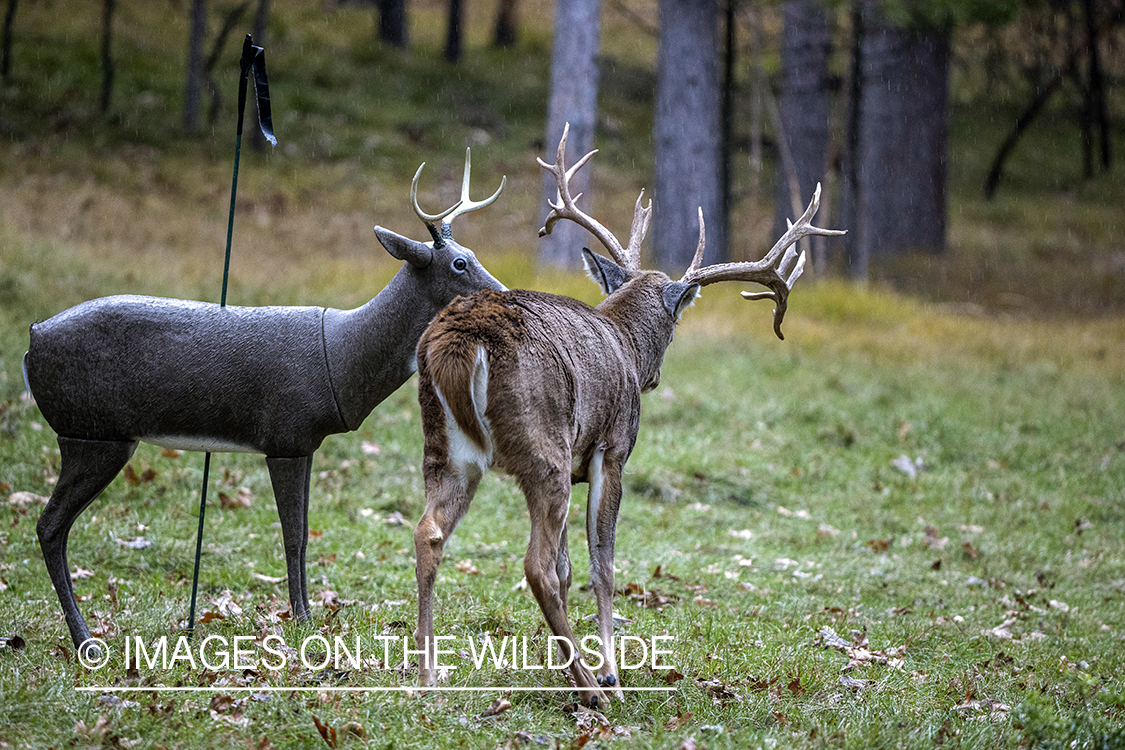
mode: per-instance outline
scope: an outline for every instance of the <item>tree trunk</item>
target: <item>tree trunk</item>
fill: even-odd
[[[10,78],[11,62],[11,53],[13,34],[14,21],[18,0],[8,0],[7,8],[4,19],[2,42],[0,42],[0,80],[6,81]]]
[[[493,43],[495,47],[508,47],[516,45],[518,34],[518,8],[519,0],[499,0],[499,2],[494,30],[494,39]]]
[[[405,48],[408,44],[408,39],[406,17],[406,0],[377,0],[378,10],[378,36],[381,41],[386,42],[396,47]]]
[[[204,44],[207,27],[207,0],[192,0],[189,27],[188,54],[184,100],[183,125],[186,132],[195,132],[199,126],[200,116],[202,83],[204,74]]]
[[[463,9],[462,0],[449,0],[449,6],[447,30],[444,57],[447,62],[454,63],[458,62],[462,56],[463,18]]]
[[[774,234],[779,237],[787,228],[786,219],[795,220],[803,211],[814,191],[816,184],[824,179],[829,136],[830,86],[828,65],[831,49],[831,38],[826,7],[815,0],[789,0],[783,4],[783,31],[781,43],[781,65],[779,107],[783,132],[778,134],[779,146],[787,147],[792,159],[792,174],[779,167],[776,193]],[[808,259],[815,268],[823,268],[821,253],[814,253],[817,257]],[[815,243],[821,250],[822,243]]]
[[[855,230],[858,213],[858,174],[859,140],[863,83],[863,47],[864,23],[863,0],[852,0],[849,12],[851,30],[848,77],[845,106],[846,120],[841,176],[841,204],[839,221],[833,225],[850,230],[844,239],[849,275],[855,279],[867,279],[869,259],[857,243]]]
[[[726,218],[721,191],[722,167],[720,109],[720,81],[717,38],[718,12],[717,0],[660,0],[655,115],[655,173],[653,197],[654,252],[656,265],[673,273],[682,272],[692,260],[698,238],[697,207],[702,207],[707,228],[707,263],[723,261],[728,257],[726,242]]]
[[[101,57],[103,75],[101,93],[100,110],[103,115],[108,112],[111,102],[115,71],[112,53],[112,31],[116,0],[104,0],[102,22]]]
[[[545,161],[554,163],[556,149],[566,123],[570,125],[567,147],[568,164],[572,164],[593,148],[597,117],[598,70],[597,57],[600,46],[600,0],[566,0],[556,3],[555,30],[551,66]],[[572,222],[562,221],[555,226],[551,234],[539,240],[538,263],[542,267],[575,268],[581,265],[581,247],[586,246],[599,252],[604,251],[587,232]],[[571,195],[583,194],[581,209],[593,215],[589,186],[592,164],[588,164],[570,180]],[[555,201],[557,190],[555,180],[544,172],[540,216],[540,227],[549,211],[547,201]]]
[[[1088,55],[1088,91],[1087,95],[1090,120],[1097,130],[1100,141],[1100,163],[1103,170],[1108,171],[1111,164],[1109,121],[1105,92],[1105,84],[1100,60],[1099,33],[1096,15],[1096,0],[1083,0],[1084,17]]]
[[[874,1],[865,11],[862,62],[862,85],[858,142],[855,241],[860,254],[871,258],[915,250],[939,253],[945,248],[949,46],[948,36],[940,32],[907,30],[890,25],[876,10]]]

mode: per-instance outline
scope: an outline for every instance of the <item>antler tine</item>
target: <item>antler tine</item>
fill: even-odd
[[[576,205],[577,198],[582,195],[571,197],[569,187],[569,180],[598,150],[591,150],[569,169],[565,169],[565,146],[569,131],[569,123],[566,123],[556,154],[555,164],[549,164],[537,157],[537,161],[542,168],[554,176],[557,186],[557,199],[555,203],[548,202],[552,209],[547,215],[544,225],[539,232],[540,238],[550,233],[560,219],[569,219],[593,234],[606,249],[617,263],[628,270],[636,270],[639,266],[639,258],[628,253],[614,235],[603,225],[595,219],[580,210]],[[647,218],[642,217],[644,227],[647,228]],[[636,225],[637,213],[633,223]]]
[[[642,201],[644,194],[643,188],[636,201],[633,221],[631,226],[628,244],[625,252],[630,265],[626,268],[640,268],[640,246],[647,232],[651,220],[652,206],[651,198],[647,207],[642,207]]]
[[[430,225],[442,220],[451,214],[460,206],[462,201],[459,201],[451,207],[443,212],[431,215],[424,212],[420,207],[417,200],[417,192],[420,175],[425,165],[424,161],[417,170],[412,181],[410,193],[412,206],[416,214],[425,224]]]
[[[696,251],[690,264],[684,275],[684,279],[691,275],[701,267],[705,249],[705,227],[703,211],[701,206],[698,207],[699,230],[699,238]]]
[[[702,286],[723,281],[748,281],[761,284],[771,290],[767,292],[741,292],[745,299],[773,299],[776,303],[774,314],[774,329],[779,338],[784,338],[781,332],[781,323],[786,310],[788,294],[793,284],[803,271],[806,257],[802,251],[798,256],[795,244],[802,238],[809,235],[836,236],[847,234],[841,230],[831,230],[813,226],[810,222],[818,209],[821,187],[818,183],[810,204],[796,223],[790,222],[787,230],[762,259],[755,262],[727,263],[699,268],[702,246],[702,221],[700,249],[681,280],[687,283],[694,283]],[[795,263],[793,271],[788,270]]]
[[[469,196],[471,169],[471,149],[467,147],[460,200],[442,221],[443,229],[447,234],[453,220],[460,216],[487,206],[496,200],[506,184],[506,175],[502,177],[499,188],[489,197],[479,201],[472,201]]]

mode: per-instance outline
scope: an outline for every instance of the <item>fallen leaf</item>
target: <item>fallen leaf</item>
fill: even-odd
[[[368,441],[363,441],[361,444],[361,451],[367,455],[377,455],[381,454],[381,447],[376,443]]]
[[[844,675],[839,676],[839,683],[844,687],[859,691],[866,690],[874,684],[874,681],[869,679],[859,679]]]
[[[818,537],[833,537],[840,534],[840,530],[826,523],[822,523],[818,525],[817,534]]]
[[[890,539],[871,539],[866,542],[865,545],[872,549],[874,552],[879,553],[887,551],[890,547],[892,540]]]
[[[402,516],[401,512],[395,510],[391,515],[384,519],[384,523],[391,525],[400,525],[408,527],[412,527],[411,523]]]
[[[48,497],[25,491],[21,491],[10,494],[9,498],[9,505],[16,506],[25,509],[32,505],[44,505],[49,501]]]
[[[132,539],[128,539],[117,537],[116,542],[123,547],[134,550],[143,549],[151,546],[152,542],[142,537],[136,537]]]
[[[71,572],[70,576],[72,580],[76,580],[85,578],[89,578],[94,575],[91,571],[84,569],[76,565],[75,571]]]
[[[748,529],[738,530],[731,529],[729,532],[730,536],[740,539],[747,540],[751,539],[754,535],[752,531]]]
[[[265,575],[260,573],[254,573],[253,576],[258,579],[266,582],[273,583],[279,583],[284,582],[287,578],[287,576],[278,577]]]
[[[487,709],[481,714],[480,718],[484,718],[497,716],[510,709],[512,705],[508,699],[504,697],[500,697],[493,701]]]
[[[677,681],[684,679],[684,675],[676,669],[672,668],[663,676],[663,680],[667,685],[671,685]]]
[[[972,559],[976,559],[980,555],[979,550],[974,547],[970,542],[966,541],[962,543],[962,548],[965,554]]]
[[[690,724],[694,717],[694,712],[679,712],[676,716],[671,718],[663,724],[663,728],[668,731],[675,731]]]
[[[179,450],[168,448],[163,448],[160,455],[163,458],[172,459],[176,459],[180,458],[181,454]]]
[[[900,471],[911,479],[915,479],[921,467],[921,459],[912,460],[904,454],[890,461],[890,465]]]
[[[1010,629],[1018,620],[1018,618],[1011,618],[1006,620],[996,627],[989,629],[985,629],[981,631],[982,635],[1001,640],[1011,640],[1013,637]]]
[[[316,715],[312,715],[313,721],[318,731],[326,743],[331,748],[337,748],[337,734],[335,728],[325,724]]]
[[[466,559],[460,561],[455,564],[455,568],[459,572],[470,575],[479,575],[479,570],[473,563],[471,559]]]
[[[237,493],[233,496],[223,492],[219,492],[220,508],[227,510],[236,510],[252,506],[253,494],[247,487],[240,487]]]

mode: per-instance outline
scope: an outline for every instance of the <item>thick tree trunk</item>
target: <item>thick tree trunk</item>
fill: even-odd
[[[851,30],[848,77],[845,106],[846,118],[841,175],[841,204],[839,221],[832,225],[848,229],[849,233],[844,239],[849,275],[855,279],[866,279],[868,274],[868,257],[860,252],[855,230],[857,220],[859,139],[863,83],[863,46],[864,24],[863,0],[852,0],[849,12]]]
[[[101,92],[100,111],[104,114],[108,112],[111,102],[115,71],[112,53],[112,40],[113,18],[115,10],[116,0],[104,0],[102,22],[101,59],[103,76]]]
[[[400,48],[405,48],[408,44],[408,39],[406,17],[406,0],[377,0],[378,10],[378,36],[380,40]]]
[[[698,239],[697,207],[702,207],[707,228],[706,264],[727,260],[726,215],[721,189],[722,174],[720,81],[717,36],[718,16],[717,0],[660,0],[655,123],[655,175],[653,197],[653,225],[655,265],[672,273],[682,272],[691,261]]]
[[[184,100],[183,122],[184,130],[190,133],[197,130],[200,120],[201,96],[204,73],[204,44],[207,27],[207,0],[192,0],[189,25],[188,54]]]
[[[1101,65],[1099,42],[1099,32],[1096,14],[1096,0],[1083,0],[1086,42],[1088,53],[1088,82],[1087,103],[1090,121],[1097,130],[1100,141],[1099,155],[1101,168],[1107,171],[1111,164],[1111,154],[1108,111],[1106,101],[1104,76]]]
[[[11,65],[11,53],[13,34],[14,21],[17,5],[17,0],[8,0],[7,8],[4,19],[2,39],[0,43],[0,80],[8,80],[10,77]]]
[[[597,57],[600,46],[600,0],[565,0],[556,4],[554,45],[552,53],[545,162],[554,163],[556,149],[566,123],[570,125],[567,147],[568,164],[572,164],[593,148],[597,117],[598,72]],[[578,267],[581,263],[581,247],[586,246],[599,252],[605,252],[587,232],[572,222],[560,221],[550,234],[540,240],[538,258],[539,266],[566,268]],[[593,215],[590,187],[592,164],[588,164],[570,180],[571,195],[583,194],[580,207],[587,213]],[[549,211],[547,201],[555,201],[557,192],[556,183],[551,176],[544,173],[542,184],[543,199],[540,204],[540,227]]]
[[[446,40],[444,52],[444,57],[447,62],[454,63],[458,62],[462,56],[463,38],[463,7],[462,0],[449,0],[449,7]]]
[[[862,85],[858,139],[855,241],[860,255],[871,258],[915,250],[939,253],[945,251],[949,44],[945,33],[906,30],[890,25],[869,5],[864,24],[862,63]]]
[[[775,205],[775,236],[780,236],[787,228],[786,219],[796,220],[813,194],[816,184],[824,179],[829,136],[830,88],[828,63],[831,50],[831,38],[826,7],[815,0],[789,0],[783,4],[783,25],[779,106],[783,132],[779,134],[779,145],[788,148],[793,170],[793,174],[779,166]]]
[[[516,45],[518,34],[518,8],[519,0],[499,0],[494,32],[494,47],[507,47]]]

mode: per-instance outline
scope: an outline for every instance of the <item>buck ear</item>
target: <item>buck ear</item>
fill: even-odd
[[[424,268],[431,263],[433,256],[432,248],[424,243],[416,241],[379,226],[375,226],[374,231],[378,239],[390,255],[397,259],[406,261],[417,268]]]
[[[583,262],[588,276],[600,287],[605,295],[610,295],[630,279],[627,271],[612,261],[584,247],[582,251]]]
[[[674,320],[678,321],[683,311],[694,303],[700,292],[700,284],[689,284],[678,281],[670,281],[662,287],[662,296],[664,305],[668,313]]]

